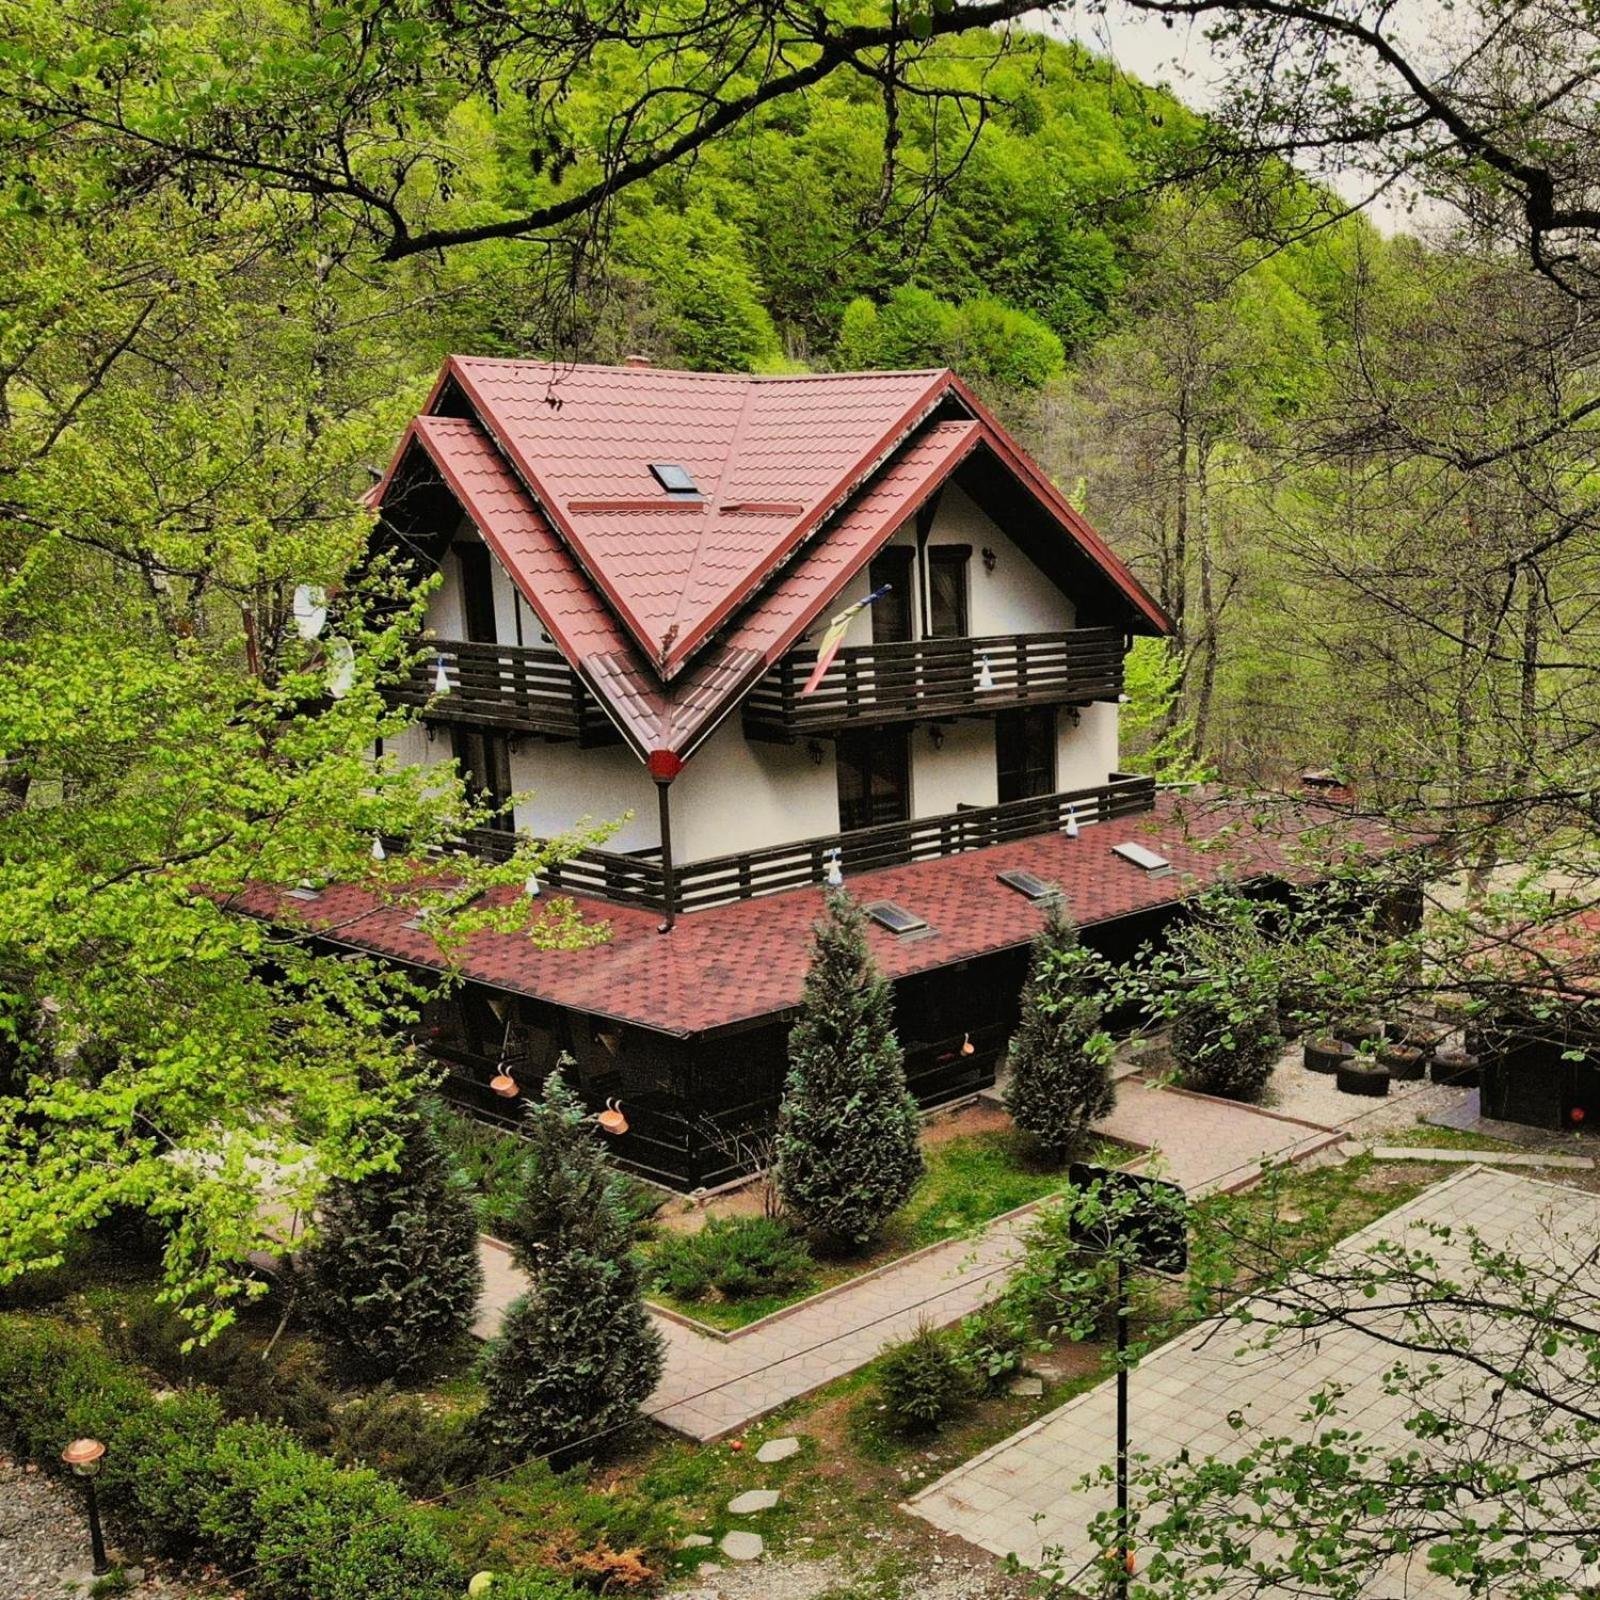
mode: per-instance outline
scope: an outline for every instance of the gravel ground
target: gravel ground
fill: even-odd
[[[93,1582],[86,1517],[82,1501],[62,1483],[35,1468],[23,1466],[0,1453],[0,1600],[58,1600],[85,1595]],[[142,1579],[121,1594],[140,1600],[199,1600],[203,1589],[134,1567],[127,1574]]]
[[[837,1557],[816,1561],[781,1562],[767,1559],[742,1565],[714,1561],[703,1566],[699,1578],[671,1592],[670,1600],[977,1600],[1013,1600],[1033,1592],[1026,1578],[1005,1574],[993,1559],[977,1551],[968,1557],[948,1556],[917,1564],[914,1570],[894,1570],[893,1576],[874,1576]]]

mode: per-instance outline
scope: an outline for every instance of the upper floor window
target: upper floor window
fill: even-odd
[[[893,547],[882,550],[869,566],[869,590],[875,591],[887,585],[889,591],[874,602],[870,609],[874,645],[910,641],[913,636],[913,573],[914,551],[906,547]]]
[[[971,551],[968,545],[935,545],[928,548],[929,578],[929,633],[932,638],[961,638],[969,635],[968,572]]]
[[[995,739],[997,770],[997,797],[1000,803],[1052,794],[1056,786],[1056,720],[1054,707],[1035,707],[1002,713],[995,718]]]
[[[493,643],[497,641],[491,554],[484,544],[461,544],[455,547],[461,583],[463,613],[467,641]]]

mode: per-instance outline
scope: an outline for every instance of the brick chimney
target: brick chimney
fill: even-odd
[[[628,368],[634,368],[638,369],[649,368],[653,366],[652,359],[647,355],[636,353],[630,353],[624,357],[623,365]]]

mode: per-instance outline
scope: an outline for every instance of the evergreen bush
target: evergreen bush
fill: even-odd
[[[685,1301],[708,1299],[713,1292],[730,1301],[785,1291],[807,1281],[816,1265],[805,1243],[781,1220],[762,1217],[710,1218],[700,1232],[693,1234],[668,1234],[656,1245],[649,1267],[651,1287]]]
[[[1019,1127],[1034,1136],[1055,1163],[1065,1162],[1095,1121],[1108,1115],[1116,1102],[1110,1070],[1114,1047],[1111,1036],[1099,1027],[1104,1009],[1100,996],[1107,972],[1104,962],[1080,943],[1076,928],[1055,902],[1032,946],[1028,976],[1022,992],[1020,1021],[1010,1044],[1004,1103]]]
[[[925,1323],[911,1338],[893,1347],[883,1358],[879,1371],[879,1385],[892,1427],[903,1433],[932,1432],[957,1413],[972,1395],[972,1382],[948,1339]]]
[[[508,1309],[500,1332],[484,1354],[487,1402],[478,1422],[478,1434],[496,1453],[511,1456],[567,1449],[628,1422],[659,1380],[662,1345],[646,1310],[623,1180],[612,1166],[589,1119],[557,1069],[526,1113],[528,1153],[524,1203],[507,1230],[516,1261],[533,1279],[531,1291]]]
[[[474,1205],[452,1165],[428,1110],[420,1107],[401,1126],[394,1168],[374,1172],[358,1182],[332,1184],[323,1202],[318,1236],[301,1258],[305,1279],[304,1303],[309,1323],[359,1372],[402,1378],[426,1369],[469,1328],[482,1286]]]
[[[777,1184],[783,1203],[814,1235],[849,1248],[866,1245],[910,1196],[924,1170],[917,1107],[907,1089],[901,1048],[893,1031],[891,989],[871,960],[866,941],[864,915],[843,890],[829,893],[825,918],[817,925],[798,1018],[788,1041],[789,1067],[776,1135]]]

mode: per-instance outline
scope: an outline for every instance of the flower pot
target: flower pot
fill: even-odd
[[[1384,1024],[1378,1019],[1364,1017],[1345,1020],[1336,1025],[1333,1031],[1335,1037],[1355,1047],[1379,1041],[1384,1038]]]
[[[1411,1043],[1392,1043],[1377,1051],[1377,1063],[1387,1071],[1391,1079],[1399,1081],[1414,1081],[1425,1077],[1429,1053]]]
[[[1336,1087],[1340,1092],[1361,1097],[1383,1097],[1388,1094],[1390,1079],[1388,1071],[1369,1056],[1355,1056],[1336,1069]]]
[[[1429,1071],[1433,1082],[1459,1087],[1476,1087],[1479,1082],[1479,1062],[1476,1056],[1464,1050],[1447,1049],[1436,1051]]]
[[[1307,1039],[1304,1048],[1304,1065],[1307,1071],[1329,1076],[1354,1055],[1354,1048],[1341,1040],[1327,1037]]]

